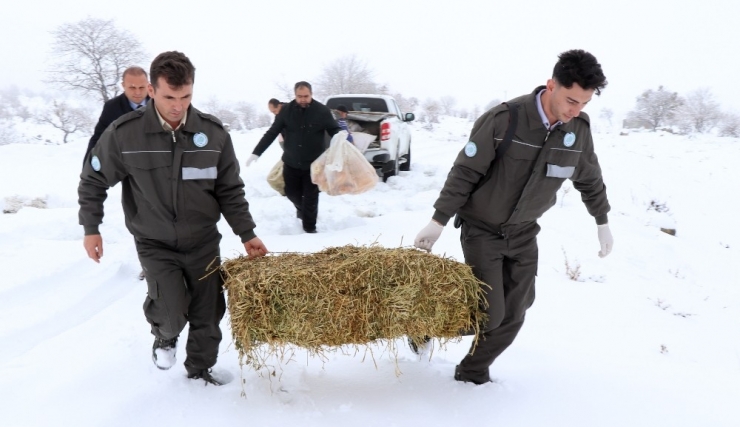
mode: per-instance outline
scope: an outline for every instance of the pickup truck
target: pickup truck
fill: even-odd
[[[409,171],[411,162],[411,134],[408,124],[416,118],[413,113],[402,113],[394,98],[388,95],[366,94],[341,94],[326,97],[324,104],[332,110],[343,104],[349,110],[347,118],[348,124],[352,130],[353,125],[358,126],[366,133],[375,135],[376,139],[370,143],[364,153],[365,157],[375,169],[384,182],[391,176],[397,175],[399,171]]]

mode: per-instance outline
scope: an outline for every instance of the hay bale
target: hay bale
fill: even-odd
[[[225,261],[223,267],[233,338],[241,360],[258,367],[266,354],[283,354],[286,346],[299,346],[314,354],[320,354],[328,348],[345,345],[365,345],[377,340],[391,340],[405,335],[416,339],[426,336],[441,338],[456,338],[463,331],[476,330],[485,319],[485,314],[479,307],[485,285],[474,276],[470,267],[452,259],[409,248],[390,249],[377,246],[362,247],[349,246],[329,248],[314,254],[285,253],[256,259],[238,258]]]

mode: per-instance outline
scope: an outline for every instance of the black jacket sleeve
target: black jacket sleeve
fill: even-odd
[[[333,136],[341,130],[343,130],[339,126],[337,121],[335,120],[328,107],[324,107],[322,112],[323,116],[322,120],[325,124],[325,129],[327,133],[331,136]]]
[[[260,140],[253,151],[254,155],[261,156],[283,130],[286,125],[286,116],[288,108],[283,107],[280,113],[276,117],[273,123]]]

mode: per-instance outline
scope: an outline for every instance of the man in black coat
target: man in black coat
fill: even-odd
[[[249,166],[269,147],[279,134],[284,135],[283,172],[286,195],[296,208],[298,218],[302,220],[304,232],[316,234],[319,194],[319,188],[311,181],[310,165],[325,151],[325,132],[332,136],[341,131],[329,108],[312,98],[312,88],[308,82],[302,81],[295,84],[295,99],[281,108],[273,124],[258,143],[245,165]]]
[[[89,142],[85,155],[86,158],[104,131],[110,124],[121,116],[138,108],[145,106],[149,98],[147,94],[148,88],[148,77],[146,72],[142,67],[132,66],[123,71],[122,81],[123,93],[105,102],[103,109],[93,134]]]
[[[83,168],[91,151],[96,144],[103,133],[110,124],[123,115],[134,110],[145,106],[149,99],[148,92],[148,76],[146,72],[143,68],[136,66],[132,66],[123,71],[122,80],[123,93],[105,102],[103,109],[93,134],[89,142],[83,161]],[[139,280],[145,280],[145,274],[143,268],[139,275]]]

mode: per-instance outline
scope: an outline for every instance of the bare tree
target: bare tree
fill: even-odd
[[[434,99],[429,98],[421,105],[423,112],[423,117],[425,124],[424,128],[432,131],[434,123],[439,123],[438,117],[442,110],[440,103]]]
[[[722,116],[718,102],[716,102],[711,92],[708,88],[702,88],[689,93],[685,98],[684,102],[677,111],[676,116],[677,123],[682,130],[686,132],[706,133],[716,126],[720,121]]]
[[[217,117],[223,124],[228,125],[229,129],[237,130],[241,130],[242,126],[239,119],[239,116],[232,106],[220,103],[216,98],[212,97],[202,104],[202,110],[207,113]]]
[[[628,121],[635,123],[643,124],[655,131],[658,127],[669,124],[678,109],[683,102],[676,92],[671,92],[667,90],[661,85],[656,92],[650,88],[637,98],[635,109],[628,113]]]
[[[20,117],[24,122],[33,116],[30,110],[21,100],[21,90],[16,85],[12,85],[5,90],[0,91],[0,118]]]
[[[469,121],[474,121],[478,119],[481,114],[480,111],[480,107],[477,105],[475,105],[471,111],[469,117]]]
[[[411,112],[415,110],[418,105],[418,99],[414,97],[409,98],[405,98],[401,93],[396,93],[392,96],[396,101],[402,113]]]
[[[243,124],[244,128],[248,130],[258,127],[258,119],[259,115],[254,105],[246,102],[241,102],[237,104],[236,111],[239,113],[239,117]]]
[[[455,98],[449,95],[440,97],[440,103],[442,114],[450,116],[454,115],[454,108],[457,102]]]
[[[119,94],[119,84],[123,71],[130,66],[143,63],[146,57],[139,42],[129,31],[116,29],[113,21],[88,17],[76,23],[65,23],[52,32],[54,39],[52,50],[53,64],[48,71],[49,77],[48,82],[62,89],[71,88],[78,91],[84,95],[98,98],[104,102]]]
[[[740,114],[734,113],[726,113],[722,115],[722,118],[719,124],[719,136],[728,137],[740,137]]]
[[[12,121],[0,118],[0,145],[6,145],[12,143],[18,142],[18,136],[15,130],[15,127]]]
[[[349,55],[338,59],[324,68],[322,73],[317,79],[315,83],[315,92],[322,99],[328,96],[337,94],[358,93],[366,93],[373,94],[379,92],[379,88],[373,79],[373,71],[368,68],[367,64],[359,59],[354,55]]]
[[[602,119],[607,120],[610,127],[612,126],[612,119],[614,115],[613,109],[607,108],[606,107],[601,109],[599,117]]]
[[[254,122],[255,128],[257,128],[268,127],[272,125],[274,118],[275,117],[271,114],[265,113],[260,113],[256,118]]]
[[[93,126],[93,121],[84,109],[70,106],[66,102],[54,100],[52,103],[52,108],[48,111],[43,112],[37,115],[37,122],[50,125],[64,133],[63,143],[68,143],[68,136],[80,130],[87,133]]]
[[[283,80],[282,82],[274,82],[276,88],[280,94],[279,96],[283,98],[282,102],[288,102],[294,99],[294,91],[293,86]],[[265,104],[266,104],[268,100],[265,100]]]

